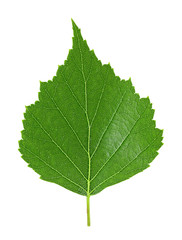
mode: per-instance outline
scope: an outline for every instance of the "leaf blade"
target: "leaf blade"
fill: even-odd
[[[103,65],[89,48],[86,41],[82,37],[81,32],[72,19],[73,31],[74,35],[73,40],[73,47],[69,52],[68,57],[64,64],[58,68],[57,74],[52,81],[45,82],[40,83],[39,101],[28,107],[25,114],[24,129],[20,143],[20,151],[24,160],[27,161],[34,170],[41,175],[41,179],[56,183],[76,193],[89,196],[98,193],[107,187],[125,180],[142,171],[148,167],[150,162],[156,157],[158,149],[162,146],[162,131],[156,128],[153,119],[154,112],[148,98],[141,98],[135,92],[130,79],[128,81],[122,80],[114,74],[114,72],[110,65]],[[44,168],[39,162],[44,163]]]

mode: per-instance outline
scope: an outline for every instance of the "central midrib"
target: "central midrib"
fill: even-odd
[[[89,119],[88,115],[87,106],[87,86],[86,79],[82,68],[83,79],[84,77],[85,83],[85,109],[86,109],[85,113],[87,121],[88,127],[88,146],[87,150],[88,156],[88,172],[87,187],[87,197],[91,196],[90,195],[90,179],[91,167],[91,163],[90,148],[90,134],[91,128]],[[83,65],[82,66],[83,68]]]
[[[91,127],[88,115],[87,97],[87,80],[84,73],[83,60],[82,52],[81,50],[80,43],[77,31],[76,31],[78,42],[79,49],[80,53],[81,66],[81,70],[85,85],[85,112],[88,128],[88,141],[87,145],[88,161],[88,171],[87,188],[87,198],[91,197],[90,196],[90,180],[91,168],[91,164],[90,147],[90,135]]]

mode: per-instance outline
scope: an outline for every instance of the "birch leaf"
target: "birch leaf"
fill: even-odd
[[[153,119],[154,111],[150,102],[149,98],[141,98],[135,92],[130,79],[126,81],[121,79],[115,75],[113,70],[109,64],[103,65],[97,58],[93,50],[90,50],[85,40],[83,40],[80,30],[72,20],[74,36],[73,39],[73,45],[64,64],[58,68],[56,76],[52,80],[40,83],[39,101],[27,107],[24,116],[23,124],[22,139],[19,143],[21,153],[23,158],[33,170],[39,174],[41,179],[58,184],[63,187],[76,193],[87,196],[88,226],[90,222],[89,202],[90,196],[98,193],[107,187],[123,181],[142,171],[147,168],[157,155],[158,151],[162,144],[162,130],[157,129]]]

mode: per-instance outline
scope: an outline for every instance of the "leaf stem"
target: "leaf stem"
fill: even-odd
[[[90,226],[90,196],[88,193],[87,198],[87,226]]]

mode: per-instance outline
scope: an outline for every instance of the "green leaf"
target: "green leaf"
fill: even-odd
[[[150,102],[149,98],[141,98],[135,92],[130,79],[128,81],[122,80],[114,74],[113,70],[109,64],[103,65],[96,57],[94,51],[89,49],[86,41],[82,38],[80,30],[72,20],[74,34],[73,41],[73,47],[69,52],[68,57],[64,64],[58,68],[57,74],[52,81],[44,82],[40,83],[39,101],[27,107],[24,116],[23,124],[22,139],[19,144],[22,157],[29,165],[33,169],[39,174],[41,179],[58,184],[76,193],[87,196],[88,218],[88,225],[90,225],[89,210],[89,200],[90,196],[98,193],[107,187],[125,180],[149,167],[149,163],[158,155],[157,150],[162,146],[162,130],[157,129],[153,120],[154,111]]]

